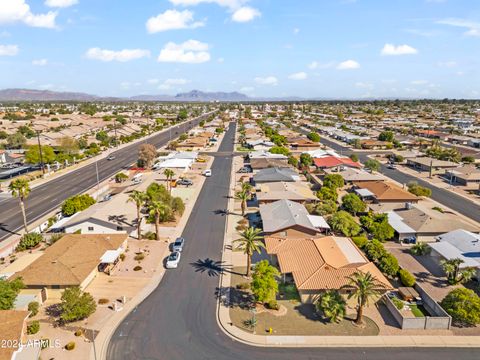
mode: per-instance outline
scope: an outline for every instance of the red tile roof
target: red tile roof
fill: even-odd
[[[315,158],[314,161],[315,166],[321,168],[329,168],[339,166],[347,166],[359,168],[362,166],[357,162],[352,161],[349,157],[344,157],[326,156],[326,157],[319,158]]]

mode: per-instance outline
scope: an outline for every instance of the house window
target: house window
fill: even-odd
[[[94,231],[94,227],[89,226],[88,229],[88,231]]]

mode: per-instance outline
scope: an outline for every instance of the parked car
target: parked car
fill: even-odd
[[[417,240],[415,236],[409,236],[411,237],[407,237],[402,240],[404,242],[402,243],[411,244],[416,244]]]
[[[250,169],[247,167],[241,167],[238,171],[238,173],[250,173]]]
[[[388,165],[387,163],[387,168],[390,169],[394,170],[396,169],[396,165],[391,163],[389,163]]]
[[[206,177],[211,177],[212,175],[212,173],[210,169],[206,169],[208,170],[204,170],[202,174]]]
[[[180,260],[181,255],[180,252],[176,251],[174,252],[173,252],[168,256],[166,264],[166,268],[169,269],[177,268]]]
[[[142,174],[139,174],[135,175],[132,179],[133,184],[140,184],[143,180],[143,176]]]
[[[179,179],[177,182],[178,185],[182,185],[189,186],[193,185],[193,181],[189,179],[183,178],[184,179]]]
[[[103,197],[103,202],[109,201],[112,197],[112,195],[110,194],[108,194]]]
[[[116,157],[113,155],[109,155],[107,158],[108,161],[114,160]]]
[[[173,251],[180,252],[182,252],[185,243],[185,239],[182,237],[180,237],[176,239],[172,246]]]

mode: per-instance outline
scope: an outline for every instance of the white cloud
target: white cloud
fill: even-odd
[[[412,83],[410,84],[415,85],[427,85],[429,82],[426,80],[414,80],[410,82]]]
[[[185,6],[195,6],[202,3],[209,3],[216,4],[222,7],[226,7],[231,9],[235,9],[240,7],[244,4],[248,2],[250,0],[169,0],[172,4],[178,6],[178,5]]]
[[[251,7],[246,6],[238,9],[232,14],[232,20],[236,22],[248,22],[253,20],[257,17],[260,17],[261,15],[260,11],[256,9]]]
[[[296,72],[298,73],[294,73],[288,76],[289,79],[294,80],[303,80],[307,79],[308,76],[307,73],[303,72]]]
[[[55,20],[58,12],[50,11],[44,14],[33,14],[30,9],[29,5],[25,3],[25,0],[7,0],[9,1],[2,0],[0,3],[0,25],[12,24],[18,22],[22,22],[29,26],[47,28],[55,28]]]
[[[357,61],[353,60],[347,60],[338,64],[336,68],[339,70],[347,70],[356,69],[360,68],[360,64]]]
[[[46,0],[45,3],[46,6],[51,7],[64,8],[72,6],[78,4],[78,0]]]
[[[32,61],[32,65],[39,66],[46,66],[48,64],[48,60],[46,59],[37,59]]]
[[[278,83],[278,79],[274,76],[268,76],[266,77],[257,77],[253,80],[257,83],[263,85],[277,85]]]
[[[155,33],[169,30],[180,29],[192,29],[200,27],[205,25],[204,22],[195,22],[193,16],[193,12],[186,10],[182,11],[172,10],[166,10],[165,12],[160,14],[155,17],[152,17],[147,20],[146,25],[147,31],[150,33]]]
[[[472,21],[465,19],[454,18],[450,18],[448,19],[444,19],[436,22],[440,24],[467,29],[467,31],[463,33],[465,34],[463,35],[470,36],[476,36],[476,37],[480,36],[480,23]]]
[[[125,62],[141,58],[150,56],[150,51],[142,49],[125,49],[118,51],[104,49],[98,48],[90,48],[85,55],[88,59],[98,60],[106,62],[114,61]]]
[[[312,61],[308,66],[309,68],[313,70],[314,69],[323,69],[330,68],[336,64],[333,62],[324,63],[320,63],[316,61]]]
[[[0,45],[0,56],[13,56],[17,55],[19,51],[19,47],[16,45]]]
[[[154,85],[159,83],[159,79],[153,78],[152,79],[148,79],[147,82],[149,84],[150,84]]]
[[[256,89],[253,87],[249,86],[245,86],[241,88],[240,87],[240,92],[247,93],[253,92]]]
[[[405,44],[396,46],[392,44],[386,43],[388,44],[385,44],[381,51],[381,55],[386,56],[391,56],[406,55],[417,54],[418,50],[410,46]]]
[[[158,62],[168,62],[191,63],[201,63],[210,61],[209,45],[196,40],[189,40],[183,43],[177,44],[172,42],[168,42],[161,51],[158,57]]]

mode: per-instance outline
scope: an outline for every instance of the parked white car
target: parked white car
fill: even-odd
[[[202,174],[206,177],[211,177],[212,175],[212,173],[210,169],[206,169],[208,170],[204,170]]]
[[[176,251],[174,252],[173,252],[168,256],[166,264],[166,268],[169,269],[177,268],[180,260],[181,256],[180,252]]]

